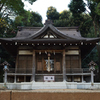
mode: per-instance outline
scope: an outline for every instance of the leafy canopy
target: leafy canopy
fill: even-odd
[[[6,14],[4,13],[8,14],[7,15],[12,13],[13,12],[17,14],[21,14],[24,10],[24,2],[23,4],[22,0],[0,0],[0,13]],[[27,1],[31,4],[37,0],[24,0]]]
[[[54,20],[59,19],[59,14],[56,9],[55,7],[51,6],[49,7],[48,8],[46,15],[48,19]]]
[[[41,15],[35,12],[26,11],[20,16],[18,16],[16,17],[14,23],[15,21],[15,25],[16,27],[19,26],[36,26],[34,27],[38,26],[42,26],[42,19]]]
[[[84,4],[83,0],[72,0],[70,4],[69,5],[70,10],[73,14],[75,16],[80,14],[86,10],[85,6],[85,2]]]

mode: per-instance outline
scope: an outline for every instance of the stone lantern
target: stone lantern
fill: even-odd
[[[6,61],[4,62],[0,65],[4,66],[3,71],[4,69],[4,82],[6,85],[7,81],[7,71],[9,71],[8,67],[11,65]]]
[[[90,72],[91,70],[91,86],[93,86],[94,82],[94,75],[95,67],[97,64],[95,62],[91,61],[88,65],[89,67]]]

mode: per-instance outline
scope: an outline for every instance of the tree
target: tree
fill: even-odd
[[[17,30],[14,23],[14,22],[9,18],[16,15],[20,15],[24,13],[25,12],[24,9],[24,2],[23,4],[22,0],[0,0],[0,37],[14,37],[16,35],[17,31]],[[7,61],[11,64],[12,67],[16,67],[15,66],[14,64],[15,60],[10,54],[9,55],[7,51],[4,50],[6,49],[2,49],[4,48],[0,46],[0,64],[6,60]],[[0,71],[0,82],[3,82],[3,68],[1,68]],[[37,0],[25,0],[27,1],[31,4]]]
[[[7,15],[12,15],[12,11],[13,12],[17,14],[21,14],[24,10],[24,2],[23,4],[22,0],[0,0],[0,13],[2,13],[2,17],[9,16]],[[24,0],[27,1],[31,4],[37,0]]]
[[[12,23],[14,22],[8,17],[10,16],[11,17],[16,15],[14,14],[18,15],[22,15],[21,14],[25,13],[24,6],[24,2],[23,4],[22,0],[0,0],[0,37],[3,37],[7,36],[8,37],[7,33],[10,33],[10,31],[12,35],[13,31],[15,34],[13,25],[9,24]],[[25,0],[27,1],[32,4],[32,3],[36,1],[37,0]],[[11,34],[10,36],[12,37]]]
[[[54,21],[54,25],[58,27],[67,27],[71,26],[71,22],[70,24],[71,20],[72,14],[70,11],[65,10],[59,13],[59,19],[55,20]]]
[[[96,12],[100,17],[100,4],[99,2],[96,8]]]
[[[16,31],[14,26],[14,22],[8,17],[9,18],[0,18],[0,37],[14,37],[15,36],[17,31]]]
[[[99,25],[100,21],[99,19],[100,19],[99,13],[97,8],[99,8],[99,5],[100,1],[98,0],[85,0],[87,1],[87,5],[86,5],[90,11],[88,11],[89,15],[91,16],[94,30],[95,37],[100,36],[100,23]]]
[[[16,27],[19,26],[36,26],[34,27],[38,26],[42,26],[42,18],[40,14],[35,12],[25,11],[25,14],[24,12],[22,16],[18,16],[16,17],[14,23],[15,21],[15,25]]]
[[[74,22],[76,26],[79,26],[80,22],[82,19],[81,13],[82,15],[83,11],[84,13],[86,9],[85,6],[85,2],[84,4],[83,0],[78,0],[80,1],[74,0],[72,0],[69,5],[70,11],[71,11],[74,18]]]
[[[48,9],[46,14],[47,18],[52,20],[53,21],[59,19],[59,12],[57,12],[56,8],[52,6],[51,5]]]
[[[59,19],[71,19],[69,18],[73,15],[72,14],[70,11],[64,10],[61,12],[60,11]]]
[[[82,20],[80,20],[80,27],[79,25],[81,35],[84,37],[94,37],[95,36],[94,33],[93,25],[92,21],[91,16],[84,13],[80,16],[82,16]]]
[[[78,0],[80,1],[74,0],[72,0],[69,5],[70,11],[72,12],[73,16],[77,16],[81,14],[86,10],[85,6],[85,2],[84,4],[83,0]]]
[[[39,13],[35,12],[31,12],[31,16],[32,14],[30,21],[30,26],[33,26],[38,27],[43,26],[42,23],[42,17]]]

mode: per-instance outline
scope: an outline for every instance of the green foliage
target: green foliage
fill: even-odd
[[[65,11],[60,12],[59,15],[59,19],[58,20],[54,20],[54,26],[59,27],[67,27],[78,26],[82,36],[87,37],[87,36],[90,37],[88,36],[92,37],[89,35],[91,32],[91,30],[93,30],[92,27],[93,29],[92,25],[93,26],[92,20],[90,16],[86,14],[82,13],[82,15],[81,13],[79,17],[74,17],[71,12],[72,11],[63,10]],[[92,28],[90,28],[91,26]]]
[[[30,21],[30,26],[40,27],[39,26],[41,27],[42,25],[43,27],[42,22],[42,18],[40,14],[35,12],[31,12],[31,16],[32,14]]]
[[[21,14],[21,11],[22,13],[24,9],[23,6],[24,8],[24,3],[20,0],[1,0],[0,3],[0,12],[2,12],[5,16],[5,14],[8,15],[12,13],[13,12],[15,12],[17,14]]]
[[[0,37],[14,37],[15,36],[17,31],[15,30],[13,21],[9,18],[0,18],[1,23],[0,24]]]
[[[24,2],[23,4],[22,0],[0,0],[0,12],[4,13],[2,14],[7,14],[8,15],[12,13],[13,12],[17,14],[22,14],[22,13],[24,10]],[[33,4],[33,2],[37,1],[35,0],[24,0],[27,1],[31,4]]]
[[[84,4],[83,0],[78,0],[80,1],[75,0],[71,0],[71,1],[69,5],[70,11],[72,12],[73,16],[78,16],[86,10],[85,6],[85,2]]]
[[[80,28],[79,26],[81,34],[83,37],[91,37],[95,36],[94,33],[93,25],[92,20],[90,16],[86,14],[82,14],[81,17],[82,15],[82,19],[80,21]]]
[[[100,17],[100,4],[99,2],[96,8],[96,12]]]
[[[46,14],[47,18],[52,20],[53,21],[59,19],[59,14],[56,9],[55,7],[50,6],[48,9]]]
[[[84,12],[85,12],[86,8],[85,7],[85,2],[84,4],[83,0],[78,0],[80,1],[74,0],[72,0],[69,5],[69,8],[72,13],[72,14],[74,18],[73,19],[75,20],[73,20],[75,24],[75,26],[79,26],[81,22],[82,18],[81,14]]]
[[[26,16],[26,18],[24,18],[25,23],[27,24],[27,21],[29,24],[30,19],[29,19],[31,15],[30,12],[26,12],[24,9],[24,2],[23,4],[22,0],[0,0],[0,37],[11,37],[15,36],[17,31],[16,28],[15,23],[8,17],[11,16],[9,17],[14,16],[15,16],[15,14],[19,15],[23,15],[22,14]],[[24,24],[21,22],[22,17],[21,19],[20,17],[20,19],[18,19],[18,22],[16,21],[17,24],[22,25]],[[32,4],[32,3],[36,1],[37,0],[25,0],[27,1]]]
[[[97,47],[96,47],[85,57],[82,61],[82,67],[84,68],[88,68],[89,66],[87,65],[91,62],[89,61],[93,61],[98,65],[99,65],[98,52]]]
[[[21,15],[25,12],[24,9],[24,2],[23,4],[22,0],[0,0],[0,37],[14,37],[16,35],[17,31],[15,24],[8,16],[13,17],[11,16],[15,16],[15,14],[17,15]],[[14,63],[15,61],[15,60],[10,54],[9,55],[7,51],[0,46],[0,64],[4,61],[6,60],[7,61],[11,64],[11,67],[15,67]],[[0,82],[3,82],[3,68],[0,68]],[[32,4],[32,3],[36,1],[37,0],[25,0],[27,1]],[[28,13],[24,16],[29,17],[29,14],[31,13],[26,12]],[[24,20],[29,22],[31,20],[29,19],[25,20],[27,19]],[[20,20],[18,19],[19,21],[17,22],[21,22]]]
[[[65,19],[58,19],[60,20],[55,20],[54,22],[54,26],[59,27],[61,27],[68,26],[66,27],[70,26],[69,20]]]
[[[70,11],[64,10],[61,12],[60,11],[59,19],[71,19],[69,18],[73,15],[72,14]]]
[[[94,30],[94,33],[96,37],[99,36],[100,36],[100,21],[99,8],[98,10],[100,1],[96,0],[87,0],[87,6],[90,11],[89,14],[91,16]]]
[[[8,61],[6,62],[10,63],[11,66],[9,66],[14,68],[15,66],[15,59],[4,49],[1,45],[0,47],[0,64],[4,62],[4,61]],[[3,82],[3,72],[4,74],[3,68],[4,67],[0,66],[0,82]]]
[[[58,20],[54,20],[54,26],[59,27],[63,27],[67,26],[67,27],[71,26],[72,23],[70,23],[72,19],[71,16],[72,18],[72,13],[69,11],[65,10],[59,13],[59,19]]]
[[[17,16],[15,19],[15,24],[16,28],[18,26],[36,26],[34,27],[42,26],[42,19],[41,15],[35,12],[25,11],[22,16]]]

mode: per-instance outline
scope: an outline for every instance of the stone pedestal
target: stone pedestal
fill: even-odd
[[[89,69],[91,72],[91,85],[90,89],[93,89],[94,87],[94,73],[93,72],[95,71],[95,67],[97,64],[92,61],[87,65],[89,65]]]

